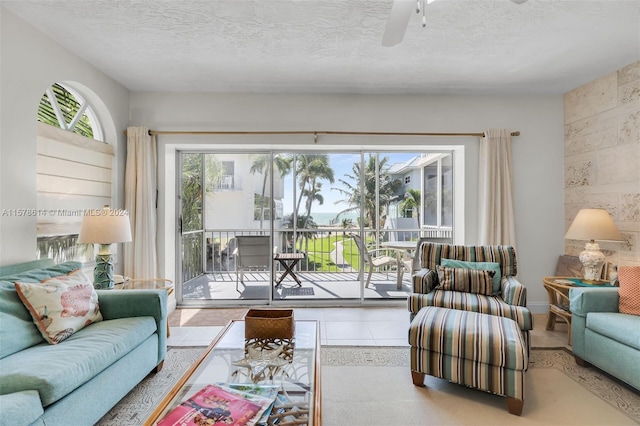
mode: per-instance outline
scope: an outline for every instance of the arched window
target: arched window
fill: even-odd
[[[51,257],[57,262],[72,260],[91,261],[93,257],[91,247],[76,246],[76,242],[82,217],[86,209],[98,209],[105,205],[111,205],[113,170],[114,147],[105,142],[101,126],[93,109],[79,91],[64,83],[55,83],[46,90],[40,100],[37,116],[37,206],[38,210],[37,227],[37,257]]]
[[[87,101],[74,89],[66,85],[59,83],[55,83],[45,91],[41,99],[38,111],[38,121],[47,124],[82,135],[88,138],[103,141],[104,139],[101,127],[93,110]]]

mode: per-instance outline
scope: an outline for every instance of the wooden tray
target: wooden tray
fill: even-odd
[[[245,316],[245,339],[255,338],[265,339],[288,339],[293,338],[294,330],[293,309],[250,309]]]

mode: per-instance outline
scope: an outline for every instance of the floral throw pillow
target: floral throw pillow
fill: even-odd
[[[20,298],[30,313],[35,324],[46,341],[52,344],[60,343],[77,331],[92,323],[97,322],[103,319],[99,309],[98,297],[88,277],[80,269],[65,275],[48,279],[40,283],[30,283],[14,282],[15,288]]]
[[[487,295],[491,295],[493,291],[492,283],[495,272],[487,270],[477,270],[465,268],[451,268],[438,265],[437,268],[439,283],[439,289],[444,290],[449,290]]]
[[[629,314],[640,315],[640,266],[620,266],[618,269],[619,293],[619,312]]]

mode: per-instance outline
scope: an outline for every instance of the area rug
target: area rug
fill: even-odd
[[[444,380],[426,376],[424,388],[412,385],[409,369],[409,349],[404,347],[323,346],[321,351],[322,403],[322,424],[332,426],[388,425],[399,426],[422,425],[587,425],[627,425],[640,424],[640,395],[595,369],[577,366],[571,354],[563,349],[532,349],[530,367],[526,374],[525,401],[522,416],[517,417],[507,413],[505,398],[450,383]],[[205,348],[170,348],[165,366],[160,373],[149,376],[104,417],[97,425],[140,425],[186,369],[198,358]]]
[[[206,347],[181,347],[177,348],[169,348],[162,370],[158,373],[149,375],[141,382],[99,421],[96,425],[109,426],[142,425],[145,419],[149,416],[164,397],[184,373],[202,354]]]
[[[627,425],[640,424],[640,395],[595,369],[579,367],[572,356],[565,348],[533,349],[525,379],[525,400],[522,414],[519,418],[508,413],[505,398],[457,385],[442,379],[426,376],[424,388],[413,386],[409,369],[409,348],[386,348],[340,347],[322,347],[323,425],[348,424],[352,426],[369,425],[563,425]]]

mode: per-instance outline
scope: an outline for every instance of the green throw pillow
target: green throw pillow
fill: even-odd
[[[496,262],[473,262],[442,258],[440,263],[442,267],[457,268],[461,268],[477,270],[487,270],[495,272],[492,282],[492,286],[493,294],[498,294],[500,291],[501,273],[500,264]]]

